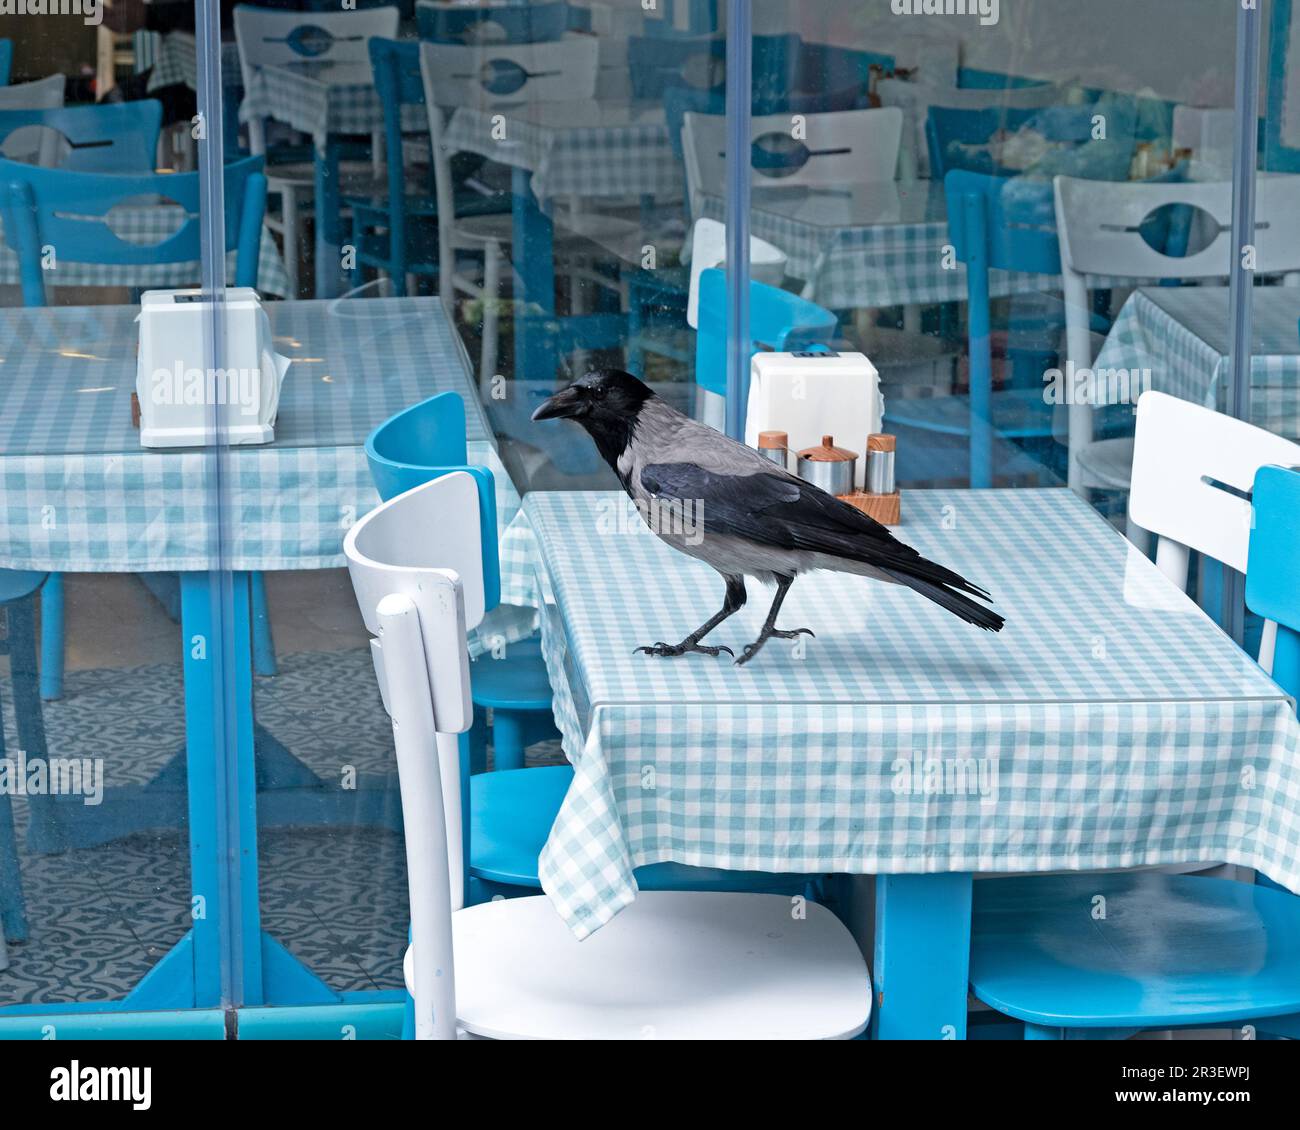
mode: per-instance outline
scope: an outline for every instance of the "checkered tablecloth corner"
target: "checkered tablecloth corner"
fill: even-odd
[[[745,669],[703,656],[661,662],[633,653],[635,645],[691,629],[714,609],[721,587],[713,573],[646,536],[598,530],[596,507],[626,504],[622,495],[531,494],[515,526],[510,566],[539,577],[508,582],[541,598],[543,645],[555,693],[555,712],[576,777],[541,858],[542,885],[576,935],[592,933],[636,895],[633,868],[660,861],[763,871],[886,873],[1103,869],[1197,861],[1226,861],[1257,868],[1300,892],[1300,729],[1287,699],[1205,616],[1074,497],[1063,491],[909,492],[900,537],[992,589],[1009,625],[997,636],[970,629],[906,591],[829,573],[799,580],[783,608],[783,623],[813,626],[818,634],[798,656],[776,641]],[[755,634],[768,602],[757,589],[745,610],[717,630],[715,641],[736,645]],[[962,774],[963,787],[949,794],[928,784],[933,775]]]
[[[218,553],[212,454],[202,449],[144,450],[131,423],[130,394],[135,387],[136,307],[12,309],[0,312],[0,335],[29,343],[23,354],[6,357],[0,403],[0,567],[71,572],[193,570],[219,565],[244,571],[342,567],[342,541],[348,527],[378,502],[364,454],[364,440],[375,425],[403,408],[442,391],[457,390],[466,403],[468,458],[494,471],[499,528],[506,529],[520,509],[518,495],[501,461],[454,335],[437,298],[268,304],[277,349],[293,358],[281,393],[275,443],[231,449],[225,486],[232,521]]]
[[[147,86],[148,94],[172,85],[184,85],[191,90],[197,90],[197,58],[195,36],[190,32],[175,31],[160,35]],[[237,44],[224,41],[221,51],[222,81],[228,86],[237,86],[240,81],[240,69]]]
[[[1124,304],[1091,368],[1097,375],[1114,370],[1149,371],[1150,377],[1142,385],[1221,411],[1226,411],[1229,379],[1227,287],[1217,286],[1187,286],[1136,290]],[[1300,290],[1290,287],[1256,286],[1253,296],[1253,335],[1251,369],[1251,419],[1254,424],[1287,437],[1300,437]],[[1098,379],[1092,392],[1096,403],[1114,403],[1123,383]]]
[[[357,81],[329,81],[329,68],[322,67],[317,73],[305,68],[266,66],[255,71],[240,105],[239,116],[242,123],[258,117],[274,119],[310,135],[318,149],[323,149],[330,135],[367,134],[384,128],[383,108],[371,78],[362,70],[349,66],[348,73],[357,75]],[[406,104],[401,109],[403,130],[413,132],[429,130],[424,106]]]
[[[503,111],[460,108],[453,113],[443,139],[448,150],[476,153],[531,172],[531,188],[541,202],[568,195],[584,197],[662,196],[681,192],[684,174],[679,161],[675,158],[664,121],[654,121],[593,126],[563,127],[537,124]],[[493,119],[498,112],[505,115],[506,138],[500,138]]]

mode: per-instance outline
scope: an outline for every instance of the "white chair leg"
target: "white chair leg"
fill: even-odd
[[[489,241],[485,247],[484,280],[483,284],[482,343],[480,359],[480,384],[483,396],[490,399],[491,381],[495,373],[498,344],[500,264],[501,250],[495,241]]]
[[[1156,557],[1156,566],[1184,593],[1187,589],[1189,566],[1189,548],[1168,538],[1160,537],[1157,542]]]
[[[290,300],[299,298],[299,287],[298,204],[296,188],[289,187],[282,194],[282,211],[285,266]]]
[[[1267,673],[1271,675],[1272,673],[1276,644],[1278,624],[1271,620],[1264,620],[1258,659],[1259,666]]]

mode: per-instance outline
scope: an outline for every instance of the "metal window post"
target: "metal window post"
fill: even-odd
[[[1229,357],[1228,414],[1249,421],[1251,408],[1250,380],[1253,314],[1253,271],[1247,264],[1247,248],[1255,245],[1255,196],[1258,143],[1260,16],[1255,0],[1238,0],[1236,36],[1235,103],[1236,128],[1234,144],[1232,246],[1234,259],[1231,265],[1229,307]],[[1244,633],[1244,577],[1225,568],[1222,617],[1223,628],[1240,644]]]
[[[752,30],[750,0],[728,0],[726,51],[726,253],[727,329],[726,434],[743,442],[745,413],[748,397],[751,339],[749,320],[749,274],[750,150],[752,66]]]

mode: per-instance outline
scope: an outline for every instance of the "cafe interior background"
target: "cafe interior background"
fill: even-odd
[[[489,467],[498,527],[507,532],[529,493],[617,490],[618,480],[571,421],[530,421],[545,397],[592,367],[626,368],[678,408],[736,434],[751,352],[863,354],[878,378],[884,414],[824,413],[814,430],[868,463],[867,431],[896,436],[894,475],[907,511],[910,490],[1073,492],[1072,524],[1103,521],[1155,557],[1127,509],[1137,393],[1151,388],[1298,439],[1300,195],[1277,189],[1300,165],[1300,24],[1284,0],[1242,14],[1226,0],[1014,0],[964,7],[867,0],[580,0],[496,5],[268,0],[251,5],[115,2],[101,13],[0,13],[0,141],[6,198],[0,260],[0,584],[8,626],[0,677],[5,757],[67,757],[84,769],[83,796],[23,795],[16,773],[0,803],[0,1035],[94,1031],[222,1037],[227,1010],[238,1009],[239,1035],[397,1036],[403,1021],[407,886],[393,739],[342,551],[346,531],[379,502],[365,444],[379,424],[441,392],[460,394],[466,434],[441,462]],[[472,667],[476,687],[510,665],[535,699],[521,712],[483,697],[470,743],[476,771],[564,766],[575,754],[555,728],[531,609],[507,602],[504,584]],[[225,389],[249,433],[217,444],[185,406],[184,375],[132,411],[137,372],[201,341],[215,367],[263,374]],[[1089,185],[1076,207],[1106,213],[1135,241],[1108,272],[1068,264],[1057,176]],[[1263,628],[1244,607],[1241,576],[1193,559],[1188,594],[1252,657]],[[236,330],[218,346],[180,306],[141,307],[144,292],[233,286],[223,317]],[[860,876],[820,888],[871,958],[875,888]],[[1257,263],[1206,268],[1198,255],[1232,228],[1248,195],[1258,224]],[[1122,374],[1109,397],[1073,404],[1071,375],[1089,368]],[[1086,591],[1067,546],[1044,545],[1034,566]],[[1141,248],[1192,264],[1186,278],[1143,277]],[[750,183],[732,174],[747,99],[753,145]],[[1147,211],[1125,230],[1132,187]],[[804,419],[766,421],[794,438]],[[750,346],[735,325],[747,301]]]

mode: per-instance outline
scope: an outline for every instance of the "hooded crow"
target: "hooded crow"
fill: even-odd
[[[661,642],[636,649],[656,656],[678,656],[692,652],[735,655],[728,647],[701,645],[700,640],[746,603],[745,576],[776,585],[776,594],[758,639],[746,646],[738,664],[752,659],[769,639],[815,634],[809,629],[778,630],[776,620],[787,591],[798,574],[815,570],[847,572],[909,587],[969,623],[991,631],[1001,630],[1004,619],[970,597],[991,601],[989,594],[953,571],[925,559],[868,515],[780,468],[754,450],[677,411],[632,375],[616,369],[595,370],[551,397],[536,410],[532,419],[571,418],[586,430],[655,534],[680,551],[707,563],[721,574],[727,587],[722,608],[677,645]]]

